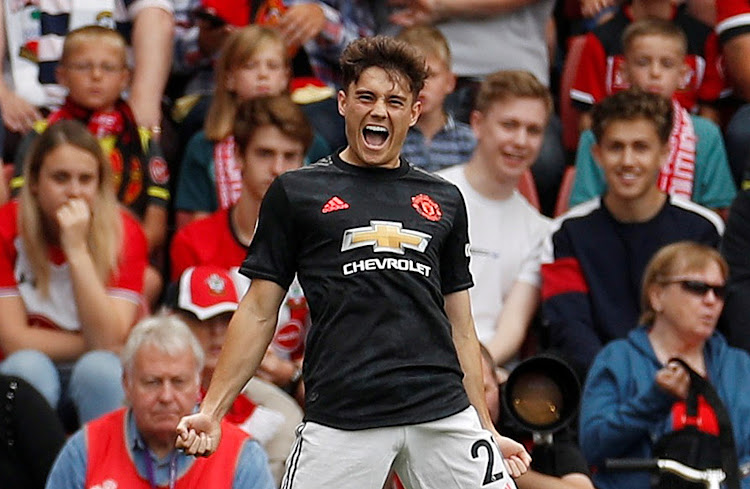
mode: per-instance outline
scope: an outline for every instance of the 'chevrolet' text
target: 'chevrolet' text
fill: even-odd
[[[430,266],[420,263],[410,259],[400,258],[402,259],[389,257],[385,258],[372,258],[359,260],[350,262],[343,265],[342,270],[345,277],[357,273],[370,271],[389,270],[396,270],[420,274],[425,277],[429,277],[431,270]]]

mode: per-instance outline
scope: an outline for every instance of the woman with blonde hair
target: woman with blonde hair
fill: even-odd
[[[650,458],[654,456],[655,439],[693,423],[700,430],[720,436],[716,413],[711,405],[698,409],[695,418],[687,416],[686,403],[691,382],[689,372],[673,358],[679,358],[713,386],[728,412],[732,426],[739,466],[750,462],[750,399],[742,386],[750,380],[750,356],[744,351],[730,347],[715,327],[723,307],[728,266],[716,249],[692,242],[681,241],[667,246],[658,251],[648,264],[643,278],[641,324],[625,338],[611,342],[597,355],[586,379],[581,407],[580,426],[580,446],[590,465],[599,466],[608,458]],[[601,488],[650,488],[648,472],[609,472],[600,470],[594,474],[595,486]],[[750,478],[741,482],[744,489],[750,488]]]
[[[123,398],[120,380],[121,373],[117,354],[135,321],[140,303],[148,251],[145,236],[136,219],[118,205],[114,191],[110,164],[94,136],[78,121],[63,121],[47,129],[33,144],[24,166],[25,185],[19,198],[0,207],[0,353],[6,357],[0,364],[0,372],[25,378],[55,407],[75,406],[80,421],[85,422],[119,406]]]

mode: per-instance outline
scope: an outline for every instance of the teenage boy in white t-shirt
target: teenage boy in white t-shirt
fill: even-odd
[[[539,303],[540,271],[540,251],[550,223],[516,189],[520,178],[536,159],[542,146],[543,136],[552,108],[552,100],[547,88],[528,71],[500,71],[486,77],[480,87],[470,121],[477,140],[477,147],[468,163],[438,173],[461,188],[467,206],[471,252],[470,268],[476,285],[469,291],[479,341],[486,345],[497,365],[505,365],[515,357],[522,344]]]

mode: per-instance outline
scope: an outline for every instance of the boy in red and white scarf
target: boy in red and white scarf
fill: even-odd
[[[696,137],[690,114],[674,97],[678,89],[685,84],[689,69],[685,61],[687,39],[683,31],[671,21],[650,19],[632,24],[623,33],[624,61],[623,70],[626,77],[632,85],[672,100],[674,113],[672,131],[670,135],[670,155],[661,170],[659,178],[659,188],[666,193],[691,198],[694,182]]]
[[[673,97],[679,89],[688,83],[691,71],[685,61],[687,49],[687,37],[680,27],[670,21],[654,18],[633,22],[623,33],[624,58],[623,73],[631,85],[672,100],[674,115],[668,157],[662,167],[658,180],[658,187],[667,194],[680,196],[720,212],[725,211],[736,194],[719,129],[715,124],[706,119],[692,115]],[[588,155],[587,135],[582,135],[576,163],[576,180],[571,198],[571,204],[577,204],[602,193],[604,183],[602,178],[600,188],[590,172],[593,162]]]

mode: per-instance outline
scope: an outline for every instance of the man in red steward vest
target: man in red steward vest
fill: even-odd
[[[157,316],[143,320],[134,327],[122,352],[123,382],[128,407],[111,412],[87,424],[67,441],[51,470],[46,487],[50,489],[64,488],[69,489],[149,489],[155,487],[168,487],[177,489],[197,487],[271,489],[275,487],[266,456],[259,444],[237,427],[223,422],[223,436],[214,458],[195,458],[173,448],[176,427],[181,417],[193,411],[200,392],[200,377],[204,362],[204,350],[184,322],[175,317]]]

